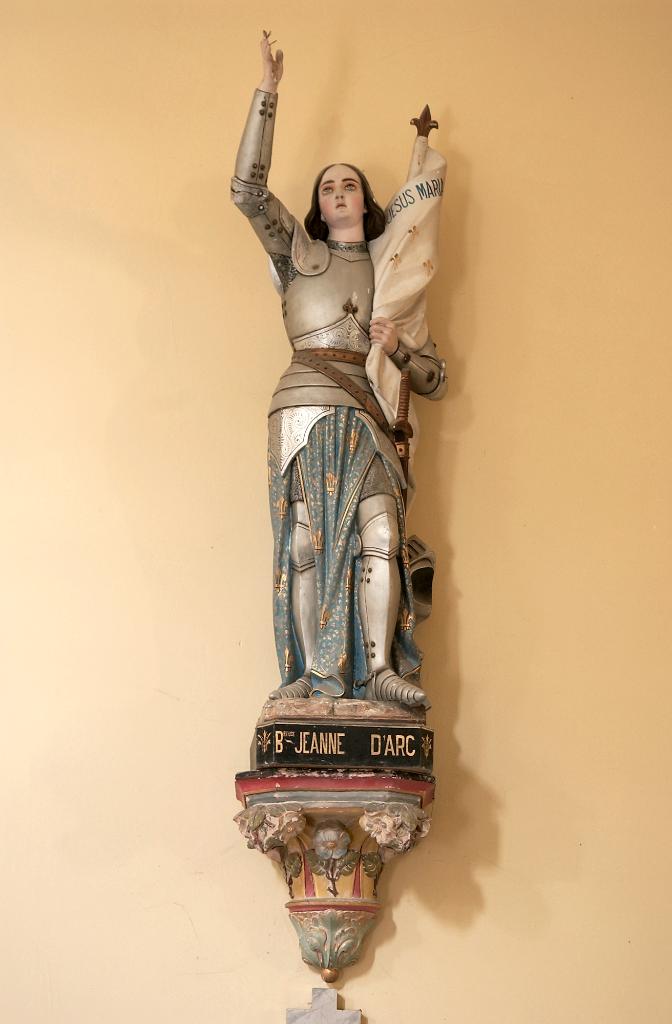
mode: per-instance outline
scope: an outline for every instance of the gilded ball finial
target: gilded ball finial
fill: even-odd
[[[321,972],[321,976],[324,981],[330,983],[334,982],[338,979],[339,975],[339,970],[332,968],[322,968]]]

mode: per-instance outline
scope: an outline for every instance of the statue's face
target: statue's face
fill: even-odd
[[[352,168],[346,165],[337,164],[330,167],[323,173],[318,189],[318,200],[321,213],[329,229],[340,228],[351,228],[362,224],[365,207],[364,194],[360,178]]]

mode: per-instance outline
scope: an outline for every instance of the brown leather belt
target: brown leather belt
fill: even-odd
[[[301,361],[300,357],[307,353],[318,356],[321,359],[325,360],[342,362],[360,366],[365,366],[367,358],[367,354],[348,350],[333,348],[321,348],[317,349],[311,349],[299,350],[295,352],[293,361]]]
[[[308,350],[296,351],[293,356],[292,362],[302,364],[320,372],[336,383],[356,400],[359,405],[370,415],[385,434],[392,437],[391,429],[380,407],[373,394],[367,392],[352,378],[335,366],[331,365],[332,360],[353,363],[364,366],[367,357],[363,354],[337,349],[320,349],[318,355],[318,350],[312,349]]]

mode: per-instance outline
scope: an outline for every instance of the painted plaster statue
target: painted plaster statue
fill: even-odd
[[[416,618],[405,520],[408,462],[405,444],[412,431],[407,389],[434,400],[445,391],[445,370],[425,325],[425,290],[435,268],[431,258],[438,228],[438,205],[443,187],[441,159],[427,145],[429,113],[413,155],[410,175],[419,175],[420,192],[412,184],[398,193],[384,212],[376,202],[365,175],[350,163],[329,164],[317,177],[304,225],[294,218],[268,188],[273,136],[278,110],[278,87],[284,70],[283,56],[265,32],[261,42],[263,77],[253,99],[236,160],[231,198],[248,220],[267,253],[293,355],[272,396],[269,413],[268,471],[274,543],[274,629],[282,685],[269,696],[301,698],[316,695],[398,701],[428,707],[429,701],[419,682],[421,656],[413,637]]]

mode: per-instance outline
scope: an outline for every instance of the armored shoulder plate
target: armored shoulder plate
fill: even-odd
[[[330,251],[325,242],[311,239],[303,227],[296,221],[292,242],[291,252],[292,260],[301,275],[314,276],[323,273],[329,265],[331,257]]]

